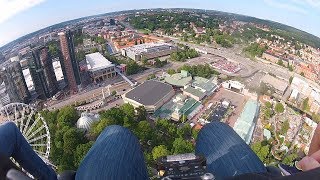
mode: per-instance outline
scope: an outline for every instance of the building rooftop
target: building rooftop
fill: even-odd
[[[169,93],[174,90],[173,89],[172,86],[168,84],[153,80],[149,80],[138,86],[127,93],[126,92],[125,97],[133,100],[144,105],[154,105]]]
[[[165,77],[165,81],[170,84],[175,86],[182,87],[183,87],[191,83],[192,81],[192,76],[190,75],[186,72],[185,71],[181,71],[181,73],[177,73],[172,75],[169,75]]]
[[[211,92],[212,90],[217,88],[217,86],[214,82],[213,84],[213,78],[209,79],[204,78],[200,77],[194,77],[194,80],[192,84],[194,86],[202,89],[208,92]]]
[[[106,68],[114,66],[111,62],[98,52],[90,54],[88,54],[86,56],[87,67],[89,71],[95,71]]]
[[[255,125],[256,118],[259,106],[258,107],[258,102],[253,100],[248,100],[242,112],[236,122],[234,126],[234,129],[243,140],[248,144],[250,143],[254,129]]]
[[[272,76],[268,74],[264,76],[261,80],[262,82],[272,85],[275,89],[280,91],[283,92],[285,91],[288,86],[288,82],[281,80]]]
[[[133,51],[135,54],[150,53],[158,51],[166,50],[167,49],[173,47],[173,45],[166,43],[143,43],[145,44],[141,44],[130,47],[125,49],[127,51]]]
[[[202,98],[204,96],[204,92],[203,92],[198,89],[196,89],[190,86],[189,86],[182,91],[184,91],[193,95],[197,97]]]

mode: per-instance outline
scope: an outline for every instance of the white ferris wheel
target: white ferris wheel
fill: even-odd
[[[36,109],[26,104],[20,103],[11,103],[0,108],[0,113],[2,117],[5,121],[11,121],[15,123],[20,131],[33,149],[40,157],[47,162],[49,157],[50,151],[50,135],[48,126],[41,114],[36,111]]]

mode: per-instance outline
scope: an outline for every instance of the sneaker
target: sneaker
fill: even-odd
[[[287,176],[301,172],[301,169],[298,169],[296,165],[296,162],[298,161],[296,161],[294,166],[291,166],[283,164],[279,164],[278,166],[281,171],[281,173],[285,176]]]

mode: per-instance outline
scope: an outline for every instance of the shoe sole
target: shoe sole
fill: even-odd
[[[282,176],[288,176],[292,174],[290,173],[284,169],[279,165],[278,164],[278,168],[282,171],[280,172],[284,175]]]

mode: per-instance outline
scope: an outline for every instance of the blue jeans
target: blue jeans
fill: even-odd
[[[103,132],[85,157],[78,170],[77,169],[76,179],[138,179],[136,180],[148,179],[146,168],[142,151],[138,140],[128,129],[118,126],[108,126]],[[207,160],[207,170],[216,176],[222,178],[248,173],[262,173],[266,172],[266,168],[260,160],[247,144],[243,141],[233,129],[224,123],[214,122],[205,126],[199,133],[196,144],[196,154],[200,154],[205,156]]]
[[[113,125],[107,127],[99,136],[97,140],[93,146],[89,151],[80,165],[77,171],[76,176],[76,180],[81,179],[85,180],[92,179],[102,180],[103,179],[116,180],[135,179],[139,180],[148,179],[148,176],[144,159],[143,153],[138,140],[131,131],[126,128],[119,126]]]
[[[22,167],[36,178],[38,179],[49,180],[57,179],[56,173],[42,161],[42,160],[33,150],[29,144],[25,139],[19,130],[13,122],[8,122],[0,126],[0,154],[1,154],[7,157],[13,157]]]
[[[230,126],[220,122],[213,122],[208,124],[202,128],[198,135],[196,143],[196,149],[195,153],[199,155],[205,155],[207,162],[207,170],[214,175],[222,178],[226,177],[239,175],[247,173],[263,173],[267,172],[265,167],[258,157],[251,149],[241,138]]]
[[[129,129],[119,126],[108,126],[100,135],[95,143],[81,163],[76,174],[76,179],[148,179],[147,170],[144,161],[143,153],[138,140]],[[265,173],[266,169],[263,164],[246,143],[226,124],[218,122],[214,122],[205,126],[200,132],[197,139],[196,148],[196,154],[203,155],[207,158],[207,170],[216,176],[222,178],[248,173]],[[25,140],[19,147],[27,147],[28,154],[20,149],[18,157],[23,158],[25,163],[21,165],[32,174],[39,174],[43,176],[52,171],[46,170],[47,166],[42,162],[40,158],[36,161],[32,160],[37,157]],[[3,129],[0,128],[0,143],[7,139],[1,139]],[[9,139],[13,139],[14,135],[11,134]],[[33,158],[29,159],[31,153]],[[10,126],[15,127],[11,122]],[[14,128],[14,132],[19,130]],[[5,147],[13,146],[9,144]],[[44,170],[37,171],[39,168]]]

